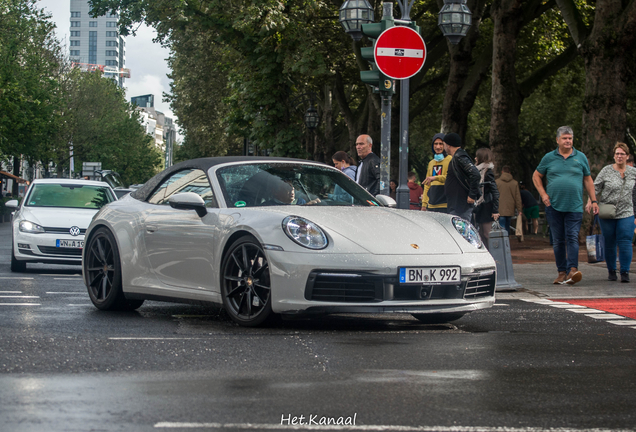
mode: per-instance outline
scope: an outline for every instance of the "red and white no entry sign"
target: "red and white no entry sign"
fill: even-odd
[[[426,47],[424,41],[418,32],[408,27],[400,26],[396,26],[388,29],[381,33],[375,43],[374,56],[376,64],[381,72],[388,77],[395,79],[407,79],[418,73],[421,69],[424,63],[426,56]]]

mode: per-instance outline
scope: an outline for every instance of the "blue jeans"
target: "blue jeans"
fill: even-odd
[[[510,234],[510,228],[511,218],[513,217],[500,216],[498,220],[502,228],[509,234]]]
[[[623,273],[629,272],[633,254],[632,241],[635,226],[634,223],[634,216],[617,219],[600,219],[601,228],[604,239],[606,264],[609,271],[616,271],[616,250],[618,245],[620,267],[620,272]]]
[[[582,212],[560,212],[556,210],[550,205],[546,209],[546,217],[549,224],[553,240],[553,247],[557,268],[559,272],[566,272],[573,268],[578,268],[579,240],[579,235],[583,214]]]

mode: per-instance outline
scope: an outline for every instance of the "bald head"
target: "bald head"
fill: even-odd
[[[356,140],[356,150],[359,157],[363,159],[372,152],[372,138],[368,135],[360,135]]]

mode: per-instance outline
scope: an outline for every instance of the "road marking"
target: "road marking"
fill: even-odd
[[[0,295],[0,298],[25,298],[23,299],[32,298],[41,298],[38,296],[29,296],[11,295]]]
[[[81,280],[81,278],[80,277],[77,277],[73,278],[54,278],[54,280],[70,280],[74,281]]]
[[[612,324],[625,326],[629,325],[633,325],[636,324],[636,320],[624,319],[622,320],[610,321],[606,321],[611,323],[613,323]]]
[[[82,291],[78,292],[46,292],[46,294],[54,294],[52,295],[59,294],[85,294],[85,291]]]
[[[596,313],[592,314],[587,314],[584,316],[590,317],[596,319],[608,319],[606,320],[613,319],[621,319],[625,318],[619,315],[618,315],[606,313]]]
[[[41,304],[37,303],[0,303],[0,306],[38,306]]]
[[[584,306],[574,305],[567,303],[563,303],[565,304],[555,304],[549,305],[556,308],[565,308],[563,309],[572,308],[574,309],[579,308],[588,309]]]
[[[40,274],[40,276],[55,277],[57,276],[58,277],[61,275],[59,274]],[[70,277],[81,277],[81,274],[76,274],[78,275],[67,275]]]
[[[565,309],[568,311],[576,313],[602,313],[604,312],[596,309],[587,308],[583,308],[581,309]]]
[[[21,291],[0,291],[0,294],[20,294],[23,292]]]
[[[18,280],[32,280],[35,278],[31,277],[0,277],[0,279]]]
[[[194,428],[227,429],[268,430],[330,430],[353,431],[387,431],[410,432],[633,432],[633,429],[609,429],[603,428],[585,429],[563,428],[549,428],[527,427],[523,428],[515,427],[504,427],[440,426],[413,426],[391,425],[312,425],[306,424],[301,425],[273,424],[239,423],[212,423],[176,422],[159,422],[154,425],[155,428]],[[305,418],[305,423],[309,420]]]
[[[107,339],[114,340],[194,340],[205,339],[207,338],[191,337],[110,337]]]

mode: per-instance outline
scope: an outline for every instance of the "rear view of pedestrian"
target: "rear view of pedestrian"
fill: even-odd
[[[503,166],[501,175],[496,181],[497,186],[499,193],[499,221],[503,229],[509,233],[511,220],[515,215],[515,210],[519,213],[520,218],[523,209],[520,191],[518,183],[513,177],[509,166]]]
[[[417,174],[411,170],[407,175],[408,182],[407,184],[409,189],[410,209],[413,210],[421,210],[421,199],[423,191],[422,187],[416,182],[417,178]]]
[[[540,211],[539,207],[538,202],[531,193],[525,186],[522,182],[519,182],[520,191],[523,209],[523,213],[526,218],[528,225],[528,233],[538,234],[538,226]]]
[[[493,221],[499,219],[499,194],[495,180],[494,171],[494,156],[491,150],[487,148],[479,148],[476,153],[476,166],[480,173],[480,185],[482,194],[475,204],[474,216],[483,242],[487,245]]]

